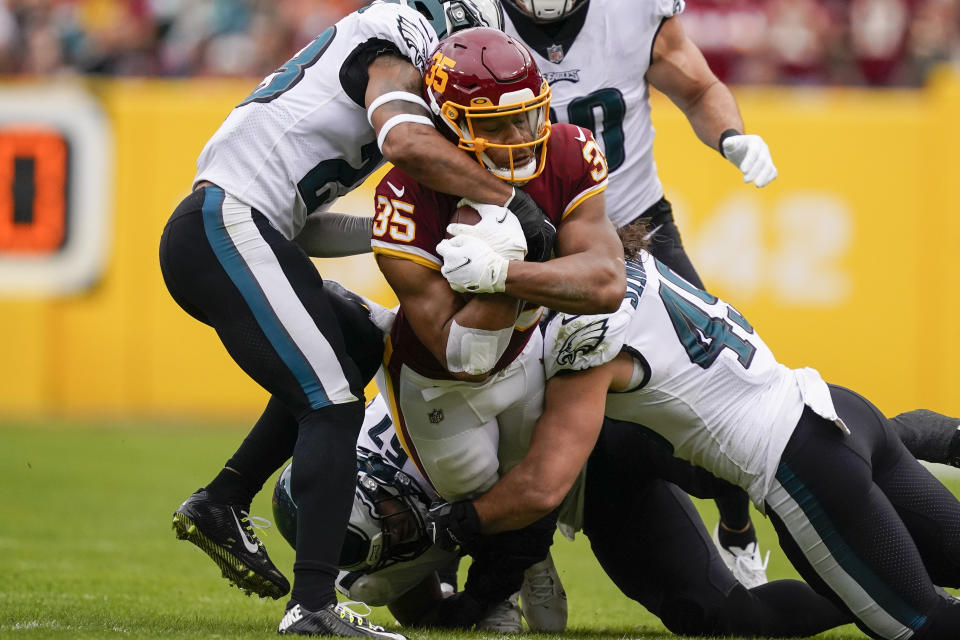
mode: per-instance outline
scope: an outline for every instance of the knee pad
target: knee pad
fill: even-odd
[[[400,596],[393,587],[389,579],[378,577],[375,573],[362,576],[352,583],[346,591],[349,598],[362,602],[370,606],[387,606]]]

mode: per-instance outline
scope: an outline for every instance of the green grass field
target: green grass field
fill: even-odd
[[[0,424],[0,638],[256,638],[273,636],[285,602],[246,597],[219,576],[219,571],[205,555],[190,544],[176,540],[170,528],[171,513],[190,492],[209,481],[243,437],[247,427],[176,424],[116,424],[109,426],[76,423]],[[651,614],[618,592],[599,568],[582,536],[574,544],[558,538],[553,552],[568,594],[570,608],[569,637],[594,639],[673,638]],[[771,578],[796,576],[775,545],[775,537],[767,522],[757,516],[762,543],[774,545],[768,572]],[[260,534],[276,563],[291,579],[293,554],[275,528]],[[271,517],[269,491],[263,492],[254,503],[252,514]],[[833,639],[865,638],[851,625],[820,636]],[[483,633],[446,634],[413,632],[412,637],[429,639],[491,636]],[[371,619],[388,626],[393,622],[386,609],[376,609]],[[710,527],[716,518],[714,509],[701,504]]]

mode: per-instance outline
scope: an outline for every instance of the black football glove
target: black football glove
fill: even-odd
[[[505,206],[518,218],[527,243],[526,261],[541,262],[551,259],[557,233],[556,229],[550,220],[535,201],[524,191],[514,188],[513,194]]]
[[[481,527],[479,518],[471,501],[460,501],[452,503],[439,503],[431,506],[426,517],[426,532],[434,544],[447,551],[456,551],[458,547],[469,553],[481,535]]]

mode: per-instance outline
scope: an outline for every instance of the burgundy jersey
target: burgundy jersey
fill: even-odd
[[[444,263],[435,248],[444,239],[446,228],[460,198],[428,189],[397,168],[393,168],[379,183],[376,190],[376,216],[373,222],[371,243],[374,253],[409,260],[438,271]],[[607,184],[607,165],[599,146],[594,140],[590,131],[573,125],[554,124],[547,144],[546,169],[522,187],[537,203],[556,226],[585,199],[603,191]],[[392,352],[388,352],[390,370],[397,371],[404,364],[423,376],[436,379],[454,379],[419,340],[405,317],[402,304],[391,333]],[[541,309],[534,305],[525,304],[518,317],[511,341],[492,372],[500,371],[516,358],[526,344],[540,317]]]

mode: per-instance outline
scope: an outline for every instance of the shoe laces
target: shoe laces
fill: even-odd
[[[529,594],[529,600],[528,604],[534,605],[539,604],[551,599],[555,594],[555,582],[552,571],[546,566],[535,571],[528,571],[525,576],[525,583],[526,587],[525,591]]]
[[[747,548],[733,547],[728,547],[727,550],[734,556],[736,565],[742,571],[749,572],[766,571],[770,555],[770,550],[768,549],[762,561],[760,559],[760,554],[757,544],[754,542],[748,545]]]
[[[243,528],[248,534],[251,541],[263,547],[262,542],[254,529],[266,530],[272,527],[272,521],[262,517],[249,515],[248,511],[243,509],[238,509],[240,516],[239,522]]]
[[[367,604],[360,601],[346,601],[337,603],[334,609],[341,619],[345,620],[351,624],[376,630],[383,631],[382,627],[375,625],[366,619],[372,613],[372,609]],[[361,604],[366,610],[363,614],[350,607]]]

